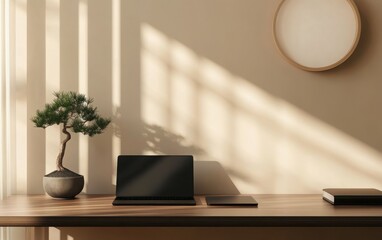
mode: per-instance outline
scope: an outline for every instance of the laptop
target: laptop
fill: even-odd
[[[117,165],[117,176],[116,197],[112,205],[195,205],[194,194],[194,179],[193,156],[187,155],[119,155]]]

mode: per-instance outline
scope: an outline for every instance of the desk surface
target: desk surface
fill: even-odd
[[[135,226],[335,226],[339,227],[346,226],[377,226],[382,227],[382,206],[333,206],[322,199],[321,195],[280,195],[253,195],[259,203],[259,207],[245,207],[207,206],[203,196],[196,196],[197,206],[112,206],[113,196],[109,195],[81,195],[75,200],[65,200],[53,199],[44,195],[16,195],[0,201],[0,226]]]

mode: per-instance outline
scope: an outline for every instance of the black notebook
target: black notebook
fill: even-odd
[[[323,190],[323,199],[334,205],[382,205],[382,191],[372,188],[328,188]]]

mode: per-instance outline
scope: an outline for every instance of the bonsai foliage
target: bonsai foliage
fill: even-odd
[[[62,164],[66,148],[66,144],[71,138],[70,130],[76,133],[82,133],[91,137],[94,135],[99,134],[105,129],[110,122],[110,119],[103,118],[97,114],[97,108],[92,106],[93,99],[86,98],[85,95],[73,92],[56,92],[54,94],[55,98],[52,103],[46,104],[44,109],[41,111],[37,110],[36,114],[32,119],[36,127],[42,128],[46,128],[53,125],[62,125],[62,133],[66,135],[65,139],[61,143],[60,151],[57,157],[56,166],[57,164],[57,171],[62,171],[65,169]]]

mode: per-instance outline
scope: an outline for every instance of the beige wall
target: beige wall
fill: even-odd
[[[13,153],[15,173],[13,186],[16,192],[42,193],[42,174],[54,170],[54,161],[58,147],[58,128],[48,129],[45,134],[41,129],[35,129],[29,120],[36,110],[52,99],[51,92],[59,90],[73,90],[88,94],[99,108],[101,114],[112,117],[113,123],[104,134],[90,138],[76,136],[69,144],[65,162],[68,167],[85,175],[86,180],[85,193],[114,193],[115,161],[118,154],[139,154],[151,152],[169,154],[177,153],[194,154],[197,160],[216,160],[222,163],[240,190],[245,193],[319,193],[323,187],[382,187],[382,115],[380,109],[382,102],[381,86],[382,32],[379,25],[382,21],[382,0],[356,0],[362,19],[362,33],[359,46],[349,60],[335,69],[324,72],[308,72],[298,69],[284,61],[275,48],[271,28],[277,0],[100,0],[15,0],[14,57],[13,89],[15,122],[12,126],[15,132]]]
[[[278,1],[221,1],[151,0],[138,1],[66,0],[28,1],[18,0],[16,6],[16,72],[16,131],[21,143],[16,155],[17,161],[26,162],[28,192],[37,193],[42,192],[40,175],[53,170],[58,146],[59,128],[48,129],[45,135],[42,130],[34,128],[29,120],[36,110],[52,99],[51,92],[59,90],[71,90],[83,92],[94,98],[101,114],[112,117],[114,123],[103,135],[90,138],[77,136],[70,142],[66,162],[68,167],[85,175],[87,182],[85,191],[91,193],[114,193],[115,159],[119,153],[192,153],[199,160],[216,160],[222,163],[242,192],[253,193],[318,193],[322,188],[332,186],[361,186],[382,187],[381,146],[382,139],[379,109],[382,97],[379,93],[379,62],[382,52],[380,44],[381,33],[377,25],[381,17],[378,12],[382,5],[378,0],[357,1],[362,18],[362,34],[359,46],[351,58],[341,66],[327,72],[306,72],[292,66],[282,59],[274,45],[271,30],[274,11]],[[23,189],[24,184],[20,179],[18,189]]]

